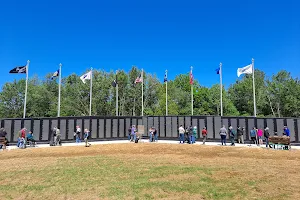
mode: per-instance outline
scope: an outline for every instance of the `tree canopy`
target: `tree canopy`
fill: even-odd
[[[300,83],[298,79],[291,76],[289,72],[283,70],[267,78],[264,72],[256,69],[255,77],[257,116],[292,117],[299,117],[300,113]],[[30,78],[28,86],[27,117],[53,117],[57,116],[58,94],[58,84],[57,80],[51,80],[51,73],[41,80],[36,76]],[[61,108],[61,116],[87,116],[89,113],[89,84],[83,84],[78,75],[72,74],[62,79]],[[252,75],[245,75],[227,89],[223,88],[223,104],[224,116],[253,116],[253,94]],[[134,84],[135,80],[142,71],[136,67],[133,67],[128,73],[124,71],[118,71],[117,77],[119,96],[119,116],[136,116],[141,115],[141,84]],[[116,113],[115,107],[116,101],[116,88],[111,85],[116,76],[115,72],[110,72],[95,70],[93,74],[93,95],[92,114],[100,116],[114,116]],[[191,115],[191,88],[189,82],[189,73],[177,75],[174,80],[168,81],[168,115]],[[0,93],[0,118],[18,118],[23,116],[23,109],[25,85],[25,80],[21,79],[4,84]],[[143,77],[144,81],[144,115],[164,115],[166,102],[165,84],[154,75],[145,72]],[[194,80],[193,92],[194,94],[194,115],[220,115],[220,85],[216,84],[209,88],[200,85],[198,81]]]

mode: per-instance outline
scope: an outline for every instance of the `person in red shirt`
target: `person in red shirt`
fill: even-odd
[[[202,131],[203,140],[203,144],[204,146],[207,138],[207,131],[205,126]]]
[[[20,130],[19,135],[17,146],[17,147],[24,148],[25,144],[26,130],[27,130],[24,126],[24,128]]]

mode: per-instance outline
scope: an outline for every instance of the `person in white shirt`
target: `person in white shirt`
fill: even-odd
[[[185,132],[185,130],[181,124],[179,128],[179,132],[180,144],[182,142],[183,144],[185,140],[184,136]]]
[[[82,141],[80,140],[81,128],[78,126],[76,126],[76,130],[75,134],[76,138],[76,143],[80,143]]]

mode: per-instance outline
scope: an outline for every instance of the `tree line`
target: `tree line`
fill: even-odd
[[[300,83],[298,78],[293,78],[289,72],[283,70],[267,78],[263,71],[256,70],[255,75],[257,116],[280,117],[298,117],[300,113]],[[57,117],[58,92],[58,85],[57,81],[51,79],[52,74],[48,74],[45,78],[40,79],[36,76],[30,78],[28,85],[27,117]],[[89,84],[84,84],[76,74],[72,74],[62,79],[61,108],[61,116],[87,116],[89,112]],[[252,75],[245,75],[243,78],[230,85],[228,89],[223,88],[223,102],[224,116],[253,116],[253,102]],[[116,113],[116,88],[112,86],[112,82],[116,77],[116,73],[98,70],[94,70],[93,75],[93,98],[92,111],[93,115],[102,116],[114,116]],[[132,67],[128,73],[122,70],[118,72],[117,77],[119,96],[119,116],[137,116],[141,115],[141,84],[134,84],[135,80],[142,71],[136,67]],[[189,73],[177,75],[174,80],[168,80],[168,115],[191,115],[191,88],[189,82]],[[25,85],[25,78],[4,84],[0,93],[0,118],[21,118],[23,113],[23,109]],[[166,101],[165,84],[160,80],[154,74],[144,73],[143,77],[144,81],[144,115],[165,115],[165,108]],[[203,87],[195,78],[194,83],[194,115],[220,115],[220,87],[217,83],[211,87]]]

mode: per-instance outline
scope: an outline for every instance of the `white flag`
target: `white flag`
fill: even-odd
[[[248,65],[242,68],[238,68],[237,71],[237,75],[239,78],[241,74],[252,74],[253,72],[253,68],[251,63],[250,65]]]
[[[80,79],[84,82],[82,83],[87,83],[84,81],[88,80],[92,79],[91,78],[92,71],[91,73],[91,71],[81,76]]]

